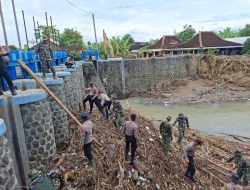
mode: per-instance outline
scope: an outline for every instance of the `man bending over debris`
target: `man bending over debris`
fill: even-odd
[[[117,127],[119,129],[121,129],[123,120],[123,109],[120,103],[117,99],[117,95],[116,94],[112,94],[111,96],[113,105],[112,110],[113,114],[112,112],[112,120],[116,128]]]
[[[123,125],[124,125],[125,141],[126,142],[125,153],[125,159],[128,160],[128,155],[130,147],[130,143],[131,145],[131,161],[130,163],[132,166],[135,158],[135,154],[137,147],[138,142],[139,144],[138,128],[135,122],[136,120],[136,114],[131,114],[130,117],[131,120],[130,121],[126,121]]]
[[[178,121],[178,128],[179,134],[178,139],[178,143],[181,144],[181,142],[184,136],[186,126],[188,129],[189,127],[189,122],[187,117],[186,116],[185,117],[183,113],[179,113],[178,117],[177,118],[173,124],[173,127]]]
[[[92,133],[93,125],[94,125],[89,119],[89,117],[87,113],[82,113],[80,116],[80,118],[83,122],[81,126],[80,131],[81,141],[80,141],[83,148],[84,154],[87,158],[88,160],[87,164],[89,168],[93,167],[94,163],[93,162],[92,149],[91,147],[93,138]]]
[[[169,123],[171,119],[171,116],[167,116],[166,121],[161,123],[160,126],[160,133],[162,136],[162,142],[164,150],[167,152],[170,150],[170,146],[172,139],[173,141],[172,131],[172,127],[170,123]]]
[[[197,139],[195,140],[186,146],[185,150],[184,151],[184,155],[185,163],[188,164],[187,170],[186,171],[184,175],[190,179],[194,182],[196,182],[195,175],[194,177],[195,173],[196,170],[195,167],[194,159],[193,159],[195,155],[196,146],[200,146],[202,143],[203,142],[199,139]]]
[[[110,109],[112,102],[110,98],[109,98],[107,94],[106,94],[100,90],[99,93],[100,98],[101,102],[101,104],[103,111],[105,108],[105,116],[107,120],[109,117],[109,112],[108,112]]]

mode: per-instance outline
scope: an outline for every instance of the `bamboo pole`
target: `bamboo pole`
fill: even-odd
[[[18,59],[18,62],[23,69],[30,74],[37,83],[52,97],[66,113],[74,120],[79,127],[81,127],[81,123],[78,120],[67,108],[60,100],[61,99],[58,99],[50,89],[38,78],[29,68],[22,60]],[[94,138],[93,137],[93,141],[99,145],[100,146],[102,145]]]

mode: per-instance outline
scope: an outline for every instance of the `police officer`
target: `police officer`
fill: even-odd
[[[238,175],[239,174],[232,174],[231,178],[231,182],[226,184],[224,189],[227,190],[243,190],[242,186],[240,184],[240,179]]]
[[[179,134],[178,139],[178,143],[181,144],[182,139],[184,136],[186,126],[188,129],[189,127],[189,122],[187,117],[186,116],[185,117],[183,113],[179,113],[178,117],[177,118],[173,124],[173,127],[178,121],[178,128]]]
[[[117,95],[116,94],[112,94],[111,97],[113,106],[112,109],[112,120],[116,128],[117,127],[119,129],[121,129],[123,120],[123,109],[120,103],[117,99]]]
[[[160,126],[160,133],[162,137],[162,142],[164,150],[167,152],[170,150],[170,144],[173,139],[172,132],[172,127],[170,123],[169,123],[171,120],[171,116],[168,116],[166,119],[166,121],[161,123]]]
[[[128,154],[130,150],[130,145],[131,147],[131,160],[130,164],[132,165],[134,164],[135,154],[137,147],[137,146],[139,143],[138,128],[136,123],[135,123],[137,115],[135,114],[131,114],[130,117],[130,121],[127,121],[123,124],[124,126],[125,140],[126,144],[125,151],[125,160],[128,160]]]
[[[5,60],[5,62],[9,62],[9,60],[7,56],[8,56],[8,53],[4,53],[3,54],[2,49],[1,47],[0,56],[0,95],[3,95],[3,89],[2,85],[3,83],[2,79],[5,78],[5,80],[6,80],[12,94],[12,95],[16,95],[17,94],[14,88],[13,82],[12,81],[8,73],[7,68],[7,67],[4,62]]]
[[[39,44],[37,49],[36,52],[40,57],[41,61],[41,66],[42,78],[45,78],[46,76],[46,72],[52,72],[54,80],[56,78],[55,73],[55,72],[52,61],[53,57],[53,52],[49,45],[49,40],[47,36],[43,36],[42,42]]]

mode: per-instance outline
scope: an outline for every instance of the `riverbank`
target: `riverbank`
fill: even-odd
[[[205,136],[193,129],[187,130],[185,137],[181,146],[176,143],[178,131],[174,130],[174,139],[172,143],[172,151],[168,153],[164,153],[159,136],[159,125],[146,118],[139,114],[136,122],[139,128],[140,142],[137,150],[136,159],[146,167],[146,171],[140,176],[144,177],[138,183],[133,182],[129,174],[132,170],[132,166],[128,162],[124,160],[124,152],[125,146],[124,139],[124,135],[122,131],[115,128],[110,120],[105,121],[100,119],[100,115],[96,111],[91,116],[91,120],[95,125],[93,137],[102,145],[93,144],[93,152],[95,164],[95,169],[90,171],[85,168],[83,162],[84,157],[78,147],[79,143],[79,138],[77,133],[73,133],[72,139],[58,155],[58,158],[65,157],[61,165],[70,177],[66,183],[67,189],[104,189],[102,190],[119,189],[136,190],[155,189],[157,184],[162,189],[178,190],[180,189],[185,190],[194,189],[198,190],[211,189],[220,189],[229,179],[231,174],[229,171],[230,164],[221,164],[221,161],[226,159],[233,155],[235,149],[238,147],[242,149],[245,157],[250,158],[250,146],[230,141],[214,136]],[[197,137],[201,138],[204,143],[202,147],[198,148],[195,159],[196,163],[198,182],[194,183],[184,177],[185,165],[182,158],[184,146]],[[134,111],[130,109],[124,113],[126,119]],[[124,170],[124,176],[119,178],[118,174],[121,172],[119,162]],[[151,180],[142,181],[149,175]]]
[[[235,86],[235,84],[228,82],[231,79],[225,79],[225,81],[214,81],[206,79],[186,77],[186,78],[179,79],[172,81],[163,81],[156,85],[153,91],[148,91],[133,93],[130,97],[138,97],[149,98],[160,103],[175,105],[182,105],[195,104],[205,102],[240,102],[250,100],[250,84],[246,81],[250,81],[250,77],[245,77],[246,82],[245,86]]]

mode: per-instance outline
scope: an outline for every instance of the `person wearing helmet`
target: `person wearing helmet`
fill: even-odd
[[[234,174],[236,173],[232,174],[231,179],[230,177],[231,181],[230,182],[226,184],[224,189],[227,190],[243,190],[242,186],[238,183],[240,183],[240,179],[238,175],[239,174]]]
[[[41,66],[42,78],[45,78],[46,76],[46,72],[52,72],[54,80],[56,77],[55,72],[52,61],[53,59],[53,52],[49,45],[49,39],[45,34],[42,39],[42,43],[41,41],[36,50],[36,54],[39,55],[39,56],[41,60]]]
[[[178,121],[178,129],[179,133],[178,138],[178,143],[181,144],[181,142],[184,136],[186,126],[188,129],[189,127],[189,123],[188,119],[183,113],[179,113],[178,117],[177,118],[173,124],[173,127]]]
[[[167,116],[166,121],[161,123],[160,126],[160,133],[162,137],[162,143],[164,151],[168,152],[169,151],[171,146],[170,146],[172,139],[173,141],[172,127],[170,123],[169,123],[171,120],[171,116]]]
[[[89,120],[89,115],[86,113],[82,113],[81,115],[80,113],[80,118],[82,122],[83,122],[81,126],[80,131],[81,140],[80,140],[84,153],[88,160],[87,164],[89,168],[92,168],[94,164],[93,160],[92,151],[92,147],[91,149],[93,138],[92,132],[94,124]]]
[[[184,150],[184,156],[185,162],[188,166],[186,171],[184,175],[190,179],[194,182],[196,182],[197,181],[195,177],[195,170],[196,172],[195,166],[194,159],[196,148],[197,146],[201,146],[202,145],[202,141],[199,139],[197,139],[195,140],[186,146]]]
[[[123,113],[123,109],[120,103],[117,99],[117,95],[116,94],[112,94],[111,97],[113,106],[112,107],[112,119],[114,126],[118,128],[119,129],[123,128],[122,127],[123,117],[124,117]]]
[[[9,61],[8,57],[9,53],[7,53],[3,52],[1,46],[0,49],[0,96],[5,94],[3,94],[3,89],[2,85],[3,83],[3,79],[4,77],[8,85],[13,96],[18,94],[15,92],[17,91],[15,91],[13,83],[8,72],[7,67],[4,62],[8,63]]]

